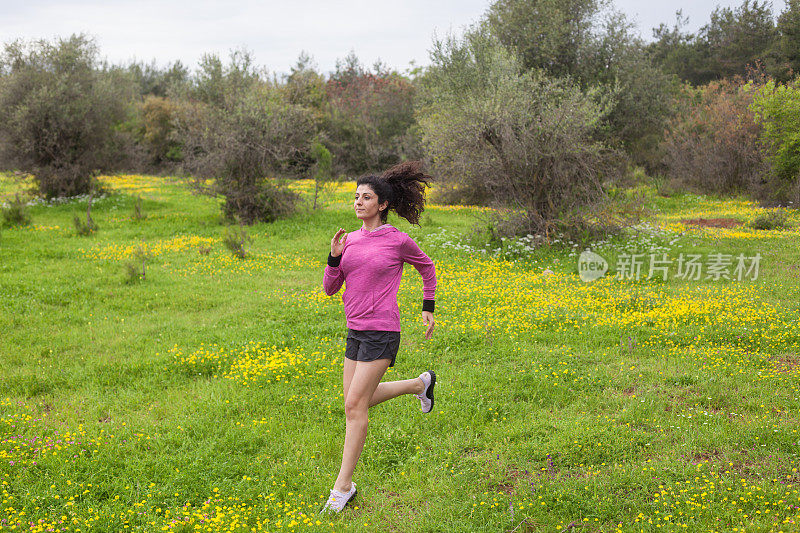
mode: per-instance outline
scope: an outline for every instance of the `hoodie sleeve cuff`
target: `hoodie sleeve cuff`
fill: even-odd
[[[341,259],[341,255],[335,257],[333,256],[329,253],[329,255],[327,261],[328,266],[333,267],[339,267]]]
[[[427,311],[432,313],[434,312],[435,304],[435,300],[431,299],[430,300],[426,299],[423,299],[423,302],[422,311]]]

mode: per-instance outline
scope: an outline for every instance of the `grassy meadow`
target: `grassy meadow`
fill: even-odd
[[[748,201],[681,195],[664,198],[645,185],[635,190],[652,213],[644,223],[591,247],[613,266],[607,276],[587,284],[578,279],[578,246],[566,241],[532,248],[524,240],[504,241],[499,251],[482,249],[473,229],[486,209],[429,205],[418,228],[392,215],[389,222],[411,235],[435,261],[438,279],[434,336],[426,342],[420,314],[423,281],[408,264],[399,293],[403,332],[400,353],[386,380],[411,378],[430,368],[438,373],[436,410],[425,415],[412,395],[371,408],[368,440],[354,476],[359,492],[354,506],[335,518],[318,515],[338,472],[345,429],[341,374],[346,329],[340,294],[328,298],[321,289],[323,269],[335,229],[356,230],[360,225],[351,208],[352,182],[327,194],[320,210],[303,209],[294,218],[247,228],[253,239],[247,259],[236,259],[225,247],[218,199],[196,195],[177,177],[111,176],[101,178],[107,192],[93,201],[92,215],[100,230],[89,236],[77,236],[72,217],[86,214],[86,198],[30,206],[31,225],[0,228],[0,531],[328,531],[469,532],[800,531],[800,282],[800,217],[793,215],[786,230],[753,230],[746,225],[763,211]],[[667,280],[615,278],[614,261],[630,253],[682,254],[762,256],[756,279],[677,279],[674,264]],[[730,228],[695,227],[680,221],[701,218],[734,218],[744,225]],[[0,200],[28,186],[0,174]],[[307,179],[292,184],[309,199],[314,184]],[[137,196],[145,218],[132,217]],[[136,278],[144,257],[145,279]]]

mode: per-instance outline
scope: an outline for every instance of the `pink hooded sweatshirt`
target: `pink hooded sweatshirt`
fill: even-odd
[[[326,294],[332,296],[346,283],[345,291],[342,297],[348,328],[355,330],[401,331],[397,294],[402,276],[404,263],[410,263],[419,271],[423,280],[423,311],[433,311],[436,283],[435,268],[432,261],[409,236],[390,225],[385,224],[371,232],[363,228],[348,234],[342,255],[335,257],[329,256],[323,279],[323,287]]]

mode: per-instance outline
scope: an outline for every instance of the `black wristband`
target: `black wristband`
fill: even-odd
[[[427,311],[432,313],[434,312],[435,304],[435,300],[431,299],[430,300],[426,299],[423,299],[423,302],[422,311]]]
[[[330,252],[327,261],[328,266],[334,267],[338,267],[340,265],[341,257],[341,253],[340,255],[335,257],[330,254]]]

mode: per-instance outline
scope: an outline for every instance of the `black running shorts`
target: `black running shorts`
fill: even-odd
[[[400,343],[400,332],[394,331],[362,330],[355,330],[349,329],[346,344],[345,357],[355,361],[372,361],[383,358],[392,360],[389,367],[394,366],[396,356],[398,352]]]

